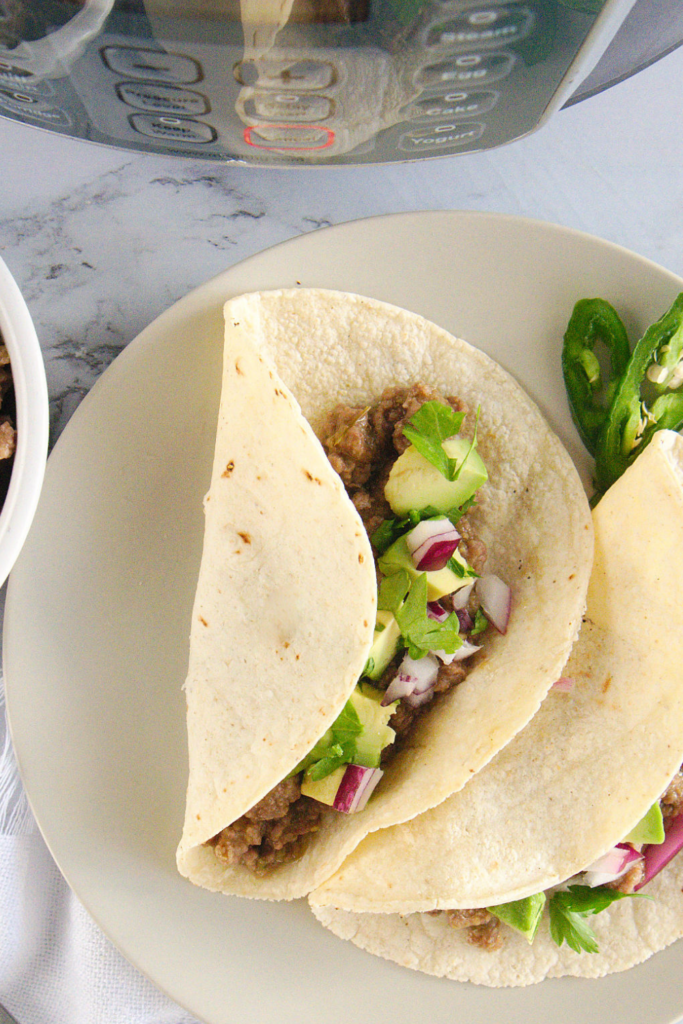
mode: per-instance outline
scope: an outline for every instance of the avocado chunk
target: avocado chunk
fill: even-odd
[[[312,780],[305,774],[301,784],[301,794],[312,798],[322,803],[333,806],[336,795],[346,770],[346,764],[338,768],[322,779],[318,780]]]
[[[471,583],[474,577],[465,561],[456,549],[453,558],[462,568],[463,576],[459,575],[447,566],[440,570],[423,573],[427,580],[427,600],[431,602],[454,592]],[[404,534],[378,559],[378,568],[383,575],[390,576],[402,569],[406,570],[414,579],[423,574],[416,568]]]
[[[364,675],[373,680],[379,679],[396,654],[401,634],[399,625],[391,611],[379,610],[377,613],[375,630],[365,670]]]
[[[664,841],[665,835],[662,812],[659,802],[653,804],[645,815],[629,834],[624,838],[623,843],[640,844],[660,844]]]
[[[489,912],[506,924],[518,931],[527,938],[531,945],[539,926],[546,899],[545,893],[541,892],[528,897],[501,905],[487,908]]]
[[[450,481],[411,444],[394,463],[385,487],[385,497],[396,516],[405,516],[412,510],[420,510],[430,506],[443,513],[464,504],[488,478],[484,464],[475,447],[470,450],[470,441],[462,437],[455,437],[444,440],[442,446],[448,456],[456,460],[459,465],[465,460],[456,480]]]
[[[385,693],[367,684],[358,685],[349,699],[359,717],[362,727],[361,733],[355,738],[356,750],[353,763],[364,767],[379,768],[382,749],[394,742],[396,733],[387,724],[396,707],[396,702],[383,707],[381,703]]]

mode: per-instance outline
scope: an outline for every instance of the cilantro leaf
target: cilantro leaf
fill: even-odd
[[[447,518],[454,527],[469,509],[476,504],[476,495],[472,495],[460,506],[455,506],[444,513],[433,506],[427,506],[419,510],[411,510],[404,518],[392,517],[383,521],[371,537],[371,542],[379,556],[383,555],[394,542],[421,522],[426,520]]]
[[[462,560],[453,556],[447,561],[447,566],[457,577],[462,579],[469,578],[475,579],[480,575],[475,572]]]
[[[565,942],[577,953],[584,951],[591,953],[598,952],[598,943],[594,932],[586,922],[584,916],[568,909],[555,899],[559,892],[551,900],[549,904],[550,931],[553,941],[560,947]]]
[[[307,769],[311,779],[316,781],[324,778],[342,764],[352,763],[356,750],[355,739],[362,733],[362,725],[359,715],[349,699],[335,721],[305,758],[298,764],[288,777],[298,774]]]
[[[631,897],[652,898],[639,893],[624,893],[604,887],[595,887],[572,885],[568,889],[556,892],[549,901],[550,933],[555,943],[560,947],[565,941],[577,954],[583,951],[594,953],[598,951],[597,937],[585,919],[590,915],[598,914],[617,900]]]
[[[473,628],[469,632],[470,637],[478,635],[488,628],[489,622],[488,620],[480,608],[477,608],[475,615]]]
[[[411,530],[423,520],[444,518],[444,513],[432,506],[428,506],[419,510],[412,510],[404,517],[392,517],[383,521],[371,537],[371,543],[380,556],[400,537]],[[462,515],[460,509],[456,508],[445,514],[448,519],[455,525]],[[456,518],[452,519],[452,513]]]
[[[390,611],[395,615],[402,604],[410,588],[410,576],[404,568],[397,572],[382,579],[378,594],[378,610]]]
[[[426,574],[421,573],[413,583],[404,604],[394,612],[410,657],[418,660],[430,651],[438,650],[448,654],[453,653],[462,646],[462,640],[459,634],[459,621],[456,613],[451,613],[444,622],[438,622],[427,615],[427,583]]]
[[[443,441],[458,433],[465,417],[464,413],[457,413],[451,407],[435,401],[424,403],[403,429],[404,435],[424,457],[432,464],[451,482],[456,479],[463,462],[458,466],[456,460],[449,457],[443,447]]]
[[[312,781],[318,781],[325,778],[338,768],[345,764],[349,763],[353,756],[354,748],[348,749],[341,745],[336,744],[329,749],[328,754],[315,762],[308,768],[307,773],[308,778]]]
[[[347,744],[354,741],[357,736],[362,732],[362,724],[358,713],[350,700],[348,700],[341,712],[331,727],[335,742],[339,744]]]

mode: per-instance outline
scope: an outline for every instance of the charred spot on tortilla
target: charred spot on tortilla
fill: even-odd
[[[245,544],[251,544],[252,542],[250,534],[243,532],[238,531],[238,536],[242,539]]]
[[[199,620],[202,624],[203,625],[208,628],[208,623],[204,617],[200,615],[198,618],[199,618]]]
[[[224,470],[222,474],[221,474],[224,479],[230,477],[235,468],[235,464],[234,460],[230,460],[226,465]]]
[[[245,375],[244,372],[241,367],[239,358],[235,362],[235,369],[238,375],[243,376]]]

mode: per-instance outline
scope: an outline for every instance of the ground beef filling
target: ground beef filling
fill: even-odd
[[[384,487],[393,463],[409,444],[403,433],[404,424],[428,401],[438,401],[451,406],[456,411],[468,412],[463,403],[455,397],[445,398],[434,388],[422,384],[386,388],[378,403],[370,407],[337,406],[329,415],[320,437],[331,465],[340,476],[370,536],[392,512],[384,496]],[[257,805],[211,840],[217,858],[228,865],[243,865],[256,873],[299,858],[305,849],[309,835],[319,829],[322,811],[330,808],[300,794],[300,779],[294,778],[282,781]],[[382,767],[403,746],[417,719],[433,702],[414,708],[402,700],[388,723],[396,733],[396,741],[382,752]],[[467,519],[463,516],[457,526],[462,539],[458,549],[476,573],[483,572],[487,548],[475,535]],[[435,694],[443,694],[463,681],[468,670],[466,661],[441,665],[435,686]],[[476,943],[489,948],[497,920],[488,914],[492,920],[475,925],[481,930],[481,940]],[[399,653],[375,686],[385,690],[393,678],[403,655]],[[473,618],[478,606],[477,598],[471,597],[467,609]],[[442,602],[447,608],[449,603],[446,597]]]
[[[261,801],[239,819],[216,836],[212,841],[217,859],[228,865],[242,864],[255,872],[263,871],[275,865],[296,859],[303,851],[306,836],[318,830],[322,808],[321,803],[300,794],[300,780],[296,777],[283,780]]]
[[[449,925],[455,929],[462,930],[467,942],[473,945],[491,952],[499,949],[503,941],[499,920],[492,914],[484,908],[459,910],[455,909],[445,911]]]

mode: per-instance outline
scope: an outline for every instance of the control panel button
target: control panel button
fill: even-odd
[[[45,124],[60,128],[69,127],[72,122],[68,115],[49,100],[43,97],[16,89],[0,87],[0,109],[31,118]]]
[[[484,133],[485,125],[480,123],[467,123],[463,124],[447,123],[420,130],[416,129],[405,133],[399,139],[399,149],[405,152],[416,154],[418,153],[465,146],[478,140]]]
[[[293,92],[256,91],[244,104],[244,110],[247,117],[271,122],[278,121],[301,122],[321,122],[331,117],[335,109],[333,101],[327,97],[314,94],[301,94]]]
[[[11,92],[15,91],[34,96],[54,96],[55,90],[51,82],[47,80],[40,80],[30,73],[17,74],[22,70],[0,61],[0,86]]]
[[[3,60],[0,60],[0,81],[12,84],[27,84],[38,80],[31,71]]]
[[[200,115],[209,112],[210,106],[207,98],[200,94],[180,87],[153,83],[124,82],[116,84],[116,92],[121,101],[140,110],[191,115]]]
[[[179,118],[166,115],[140,114],[135,114],[129,116],[129,121],[134,130],[145,136],[155,139],[176,142],[184,142],[194,144],[203,144],[215,141],[217,137],[217,133],[210,125],[187,118]]]
[[[262,60],[257,63],[253,61],[241,61],[234,67],[234,74],[240,84],[255,87],[309,92],[327,88],[336,81],[336,70],[330,61],[310,60],[284,61]]]
[[[472,53],[459,55],[440,62],[426,65],[417,72],[415,79],[417,84],[427,88],[432,88],[444,84],[467,85],[486,85],[506,77],[514,67],[515,57],[507,53]]]
[[[528,8],[493,7],[477,9],[449,19],[430,23],[421,34],[426,48],[461,48],[465,49],[511,45],[525,38],[531,29],[534,15]]]
[[[480,116],[494,108],[499,93],[492,91],[469,92],[462,90],[453,90],[445,93],[421,99],[414,104],[411,112],[414,117],[422,120],[436,118],[440,120],[455,118],[463,118]]]
[[[130,78],[177,84],[191,84],[202,79],[201,67],[195,59],[178,54],[169,54],[164,51],[133,47],[107,46],[101,52],[105,65],[112,71]]]
[[[325,149],[333,144],[335,136],[333,131],[327,127],[314,125],[257,125],[244,129],[244,141],[254,148],[282,151],[309,151]]]

